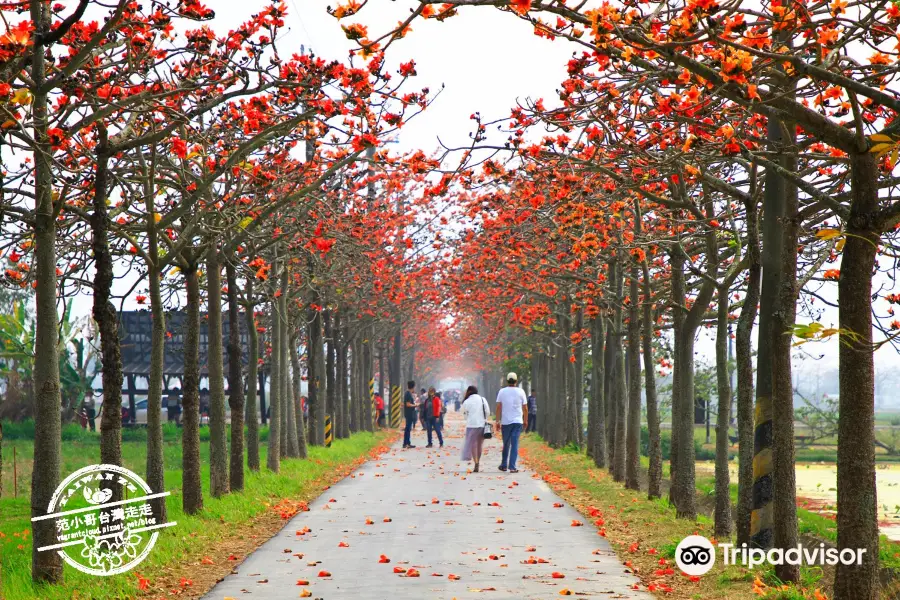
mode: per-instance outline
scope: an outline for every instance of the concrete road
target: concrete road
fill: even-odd
[[[566,588],[575,595],[603,598],[651,598],[650,594],[630,589],[637,579],[626,572],[606,541],[586,519],[567,505],[555,509],[554,504],[564,502],[526,468],[517,474],[499,472],[500,440],[486,441],[481,473],[471,473],[459,457],[463,426],[460,415],[449,413],[444,448],[426,449],[422,430],[414,436],[415,449],[403,450],[398,445],[377,461],[371,461],[311,504],[310,511],[296,515],[281,532],[263,545],[204,597],[211,600],[227,598],[270,600],[301,597],[354,600],[555,598]],[[586,521],[583,527],[572,527],[572,520]],[[407,575],[409,568],[418,572],[418,577]],[[383,554],[391,562],[378,562]]]

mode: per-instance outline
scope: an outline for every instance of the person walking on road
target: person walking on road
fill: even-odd
[[[428,442],[426,448],[433,448],[432,432],[436,431],[440,447],[443,447],[443,441],[441,429],[441,424],[442,402],[433,387],[429,389],[425,405],[425,419]]]
[[[404,397],[404,408],[405,424],[403,448],[415,448],[411,443],[411,433],[417,417],[416,412],[416,399],[414,394],[415,386],[414,380],[407,383],[407,390]]]
[[[525,432],[532,432],[536,431],[536,413],[537,409],[536,404],[536,399],[533,389],[527,399],[528,413],[528,425]]]
[[[527,398],[524,391],[517,386],[517,374],[511,371],[507,376],[507,386],[498,391],[496,420],[500,425],[503,442],[503,449],[500,470],[517,473],[516,463],[517,459],[519,437],[523,429],[527,428],[528,423]]]
[[[473,472],[479,472],[480,461],[482,453],[484,437],[484,432],[490,410],[486,399],[479,395],[476,387],[469,385],[466,391],[464,400],[461,407],[466,421],[466,428],[462,451],[461,460],[465,461],[474,460],[474,467]]]

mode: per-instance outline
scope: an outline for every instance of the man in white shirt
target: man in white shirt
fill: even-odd
[[[527,398],[523,390],[517,386],[517,374],[511,371],[507,376],[507,385],[498,392],[496,404],[497,408],[496,419],[500,426],[503,442],[502,460],[499,469],[503,471],[518,472],[516,465],[518,450],[518,442],[521,431],[527,427],[528,413],[524,408],[527,404]]]

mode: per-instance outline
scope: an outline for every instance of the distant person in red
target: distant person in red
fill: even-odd
[[[426,448],[433,447],[432,432],[436,431],[440,447],[443,447],[443,442],[441,428],[442,402],[433,387],[429,389],[424,409],[426,426],[428,441]]]
[[[377,411],[377,425],[381,427],[385,427],[385,418],[384,401],[382,397],[379,393],[376,393],[374,398],[376,411]]]

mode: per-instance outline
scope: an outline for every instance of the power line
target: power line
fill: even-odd
[[[313,43],[312,37],[307,29],[303,20],[300,14],[300,10],[296,0],[291,0],[291,3],[295,11],[295,14],[302,28],[308,39],[310,48],[312,47]]]

